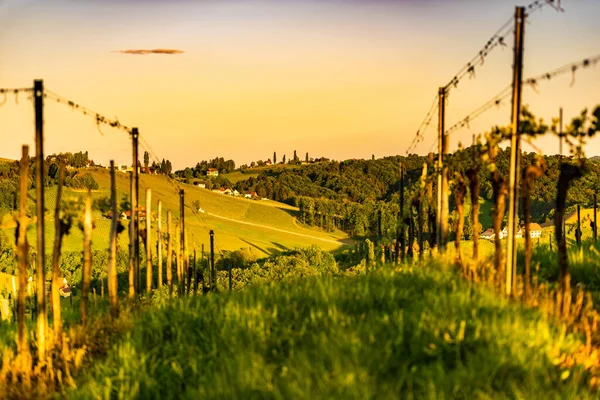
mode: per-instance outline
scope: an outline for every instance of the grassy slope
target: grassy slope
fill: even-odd
[[[310,279],[253,288],[230,295],[214,295],[174,302],[143,312],[135,319],[135,329],[111,350],[106,359],[98,360],[79,381],[78,388],[65,394],[67,398],[159,398],[399,398],[545,398],[550,399],[591,398],[578,372],[570,371],[569,376],[552,363],[563,351],[571,351],[581,344],[575,337],[567,336],[538,312],[522,308],[484,289],[473,288],[450,272],[437,267],[378,272],[367,276]]]
[[[222,177],[227,178],[230,182],[234,184],[240,181],[243,181],[248,179],[251,177],[255,178],[258,177],[259,173],[257,173],[247,172],[243,173],[239,171],[233,171],[233,172],[225,174],[221,174]]]
[[[217,250],[232,250],[251,246],[259,255],[270,254],[277,250],[308,246],[315,243],[328,250],[339,248],[346,236],[339,232],[327,233],[317,229],[299,227],[295,222],[296,208],[272,201],[257,201],[220,195],[194,186],[181,184],[186,194],[186,223],[189,233],[188,240],[192,249],[195,244],[199,250],[203,243],[208,250],[209,242],[208,230],[214,229]],[[166,230],[166,210],[172,210],[174,222],[179,218],[179,201],[176,188],[171,180],[164,176],[148,175],[141,174],[140,179],[140,204],[145,206],[145,189],[151,186],[153,207],[155,213],[158,199],[163,202],[163,226]],[[309,238],[252,226],[233,223],[201,213],[193,214],[190,207],[194,200],[200,201],[200,207],[208,213],[250,223],[267,226],[314,237]],[[110,228],[110,220],[104,219],[96,212],[96,227],[93,238],[94,248],[107,248]],[[99,190],[93,192],[93,198],[110,197],[110,177],[107,169],[91,169],[90,171],[100,186]],[[48,251],[50,251],[54,233],[52,215],[56,197],[56,188],[47,188],[46,207],[52,211],[48,214],[46,232]],[[82,246],[82,233],[75,227],[64,243],[64,250],[80,250]],[[123,195],[129,193],[129,179],[127,174],[117,173],[117,194],[119,201]],[[28,238],[31,244],[35,244],[35,226],[30,226]],[[84,192],[78,191],[66,190],[65,197],[82,196]],[[126,232],[120,236],[120,245],[126,247],[128,242]],[[14,228],[9,225],[5,227],[9,235],[14,234]]]

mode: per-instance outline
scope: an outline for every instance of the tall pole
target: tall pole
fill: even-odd
[[[131,187],[131,209],[130,232],[130,267],[129,271],[130,283],[129,296],[132,297],[136,293],[140,293],[139,258],[139,234],[138,236],[139,222],[138,204],[139,194],[138,158],[138,143],[139,135],[138,128],[132,128],[131,134],[132,142],[132,164]]]
[[[117,200],[116,181],[114,160],[110,160],[111,193],[111,208],[112,212],[109,249],[108,274],[108,283],[109,299],[111,315],[114,318],[118,317],[118,283],[116,255],[117,241],[118,218],[117,213]]]
[[[163,261],[162,256],[163,258],[162,251],[162,201],[158,200],[158,209],[157,214],[158,212],[157,229],[157,241],[158,275],[158,287],[162,289],[163,281]]]
[[[36,165],[36,199],[37,233],[37,291],[38,313],[37,327],[39,356],[41,360],[45,359],[47,324],[46,303],[45,276],[45,238],[44,215],[45,211],[44,198],[45,175],[44,170],[43,131],[43,107],[44,89],[43,80],[34,80],[35,130],[36,154],[35,167]]]
[[[172,296],[172,257],[173,253],[172,244],[173,241],[171,228],[172,224],[172,215],[170,209],[167,212],[167,252],[166,269],[166,273],[167,283],[169,287],[169,296]]]
[[[149,294],[151,292],[153,284],[152,264],[151,239],[151,200],[152,192],[151,188],[147,188],[146,191],[146,256],[146,290]]]
[[[210,233],[210,267],[211,287],[211,291],[216,291],[216,280],[217,282],[216,275],[214,257],[214,231],[210,229],[209,235]]]
[[[204,244],[202,244],[201,251],[201,262],[202,290],[203,288],[202,293],[206,293],[206,281],[208,276],[208,280],[210,276],[210,273],[206,274],[205,272],[209,272],[204,268]]]
[[[560,107],[559,112],[559,142],[560,162],[562,165],[563,145],[564,134],[563,131],[563,109],[564,108]],[[562,231],[563,237],[566,237],[566,227],[565,218],[563,214],[562,225]]]
[[[180,259],[180,282],[178,282],[179,286],[179,295],[183,297],[184,291],[184,287],[185,283],[183,271],[185,267],[184,257],[185,253],[185,236],[184,213],[184,191],[182,188],[179,193],[180,197],[180,251],[179,255]]]
[[[515,39],[513,73],[512,125],[509,182],[509,208],[507,234],[506,288],[506,294],[511,296],[515,284],[516,270],[516,251],[515,234],[518,228],[516,225],[519,193],[518,189],[519,183],[520,161],[520,134],[519,129],[521,105],[522,74],[523,60],[523,39],[524,33],[525,11],[525,7],[516,7],[515,14]]]
[[[597,198],[596,194],[594,194],[593,201],[593,214],[594,212],[593,219],[593,225],[594,223],[593,232],[593,239],[595,244],[597,241]]]
[[[197,295],[198,284],[197,273],[197,266],[196,249],[194,245],[193,258],[193,289],[194,295]]]
[[[578,247],[581,247],[581,238],[582,234],[581,229],[581,221],[580,204],[577,204],[577,223],[576,240]]]
[[[405,240],[404,217],[404,212],[403,214],[404,206],[404,179],[405,167],[402,162],[400,165],[400,177],[401,175],[400,184],[400,232],[399,237],[400,247],[401,261],[404,261],[405,255]]]
[[[439,108],[438,139],[438,187],[437,234],[437,244],[440,252],[445,252],[448,229],[448,169],[444,164],[444,157],[448,150],[448,146],[447,139],[445,135],[445,100],[446,92],[444,87],[440,87],[438,94]]]
[[[17,349],[18,355],[21,360],[21,365],[26,368],[31,366],[31,357],[27,340],[27,330],[25,322],[26,301],[27,287],[28,246],[26,232],[28,219],[26,215],[27,201],[28,174],[30,161],[29,160],[29,147],[25,144],[22,148],[22,156],[20,162],[19,199],[19,212],[17,242],[18,280],[17,307]],[[28,377],[28,372],[23,376]]]

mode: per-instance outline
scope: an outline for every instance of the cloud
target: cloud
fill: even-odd
[[[170,55],[181,54],[185,51],[174,49],[128,49],[126,50],[119,50],[113,51],[123,54],[145,55],[148,54],[165,54]]]

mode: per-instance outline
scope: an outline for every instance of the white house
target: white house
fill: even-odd
[[[206,184],[204,183],[197,183],[197,187],[202,188],[206,188]]]
[[[495,238],[495,234],[493,229],[491,228],[488,229],[480,235],[480,238],[483,239],[492,240]],[[501,235],[500,237],[502,237]]]
[[[540,225],[536,223],[531,223],[529,224],[530,236],[532,238],[540,238],[542,234],[542,229]]]
[[[212,176],[217,177],[219,174],[218,169],[213,168],[209,168],[207,171],[207,176]]]

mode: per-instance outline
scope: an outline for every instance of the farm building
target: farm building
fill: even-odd
[[[532,238],[540,238],[542,234],[542,228],[539,224],[535,223],[531,223],[529,224],[530,236]]]
[[[219,174],[218,170],[214,168],[209,168],[207,171],[207,176],[212,176],[217,177]]]
[[[495,238],[495,234],[493,229],[491,228],[489,228],[480,235],[480,238],[483,239],[492,240]]]

